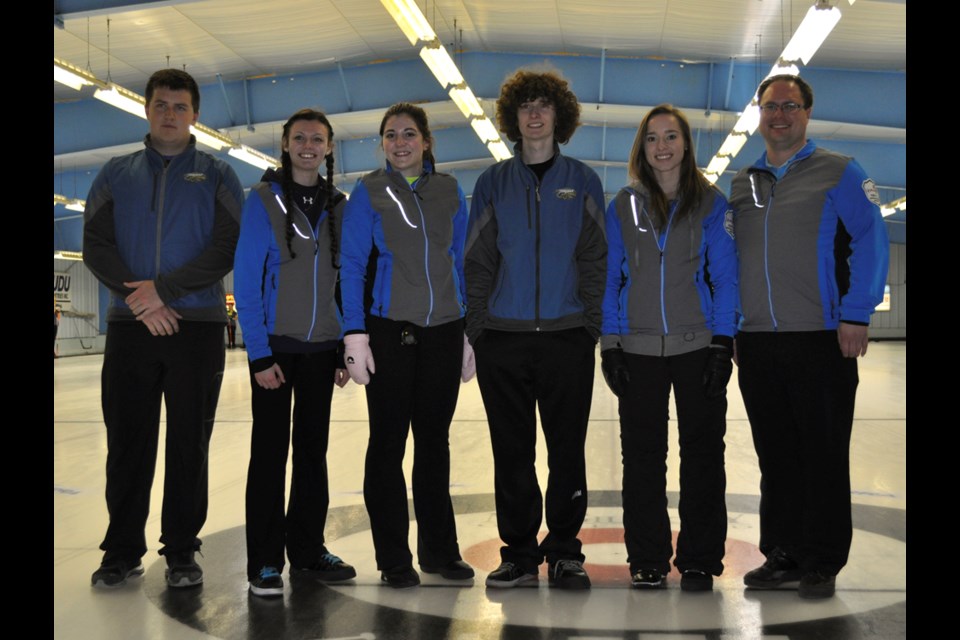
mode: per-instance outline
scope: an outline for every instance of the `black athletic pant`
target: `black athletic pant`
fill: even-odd
[[[336,352],[331,350],[314,353],[273,353],[286,381],[279,389],[264,389],[257,384],[251,371],[253,425],[251,441],[251,453],[246,486],[246,533],[248,578],[254,579],[263,567],[271,566],[282,572],[284,565],[284,548],[293,567],[304,568],[314,565],[325,551],[324,529],[329,501],[326,458],[330,418],[330,409],[336,364]],[[293,400],[292,436],[293,446],[293,463],[289,502],[285,510],[286,466],[291,439],[291,404]]]
[[[484,330],[475,348],[479,384],[488,419],[494,456],[496,506],[499,534],[505,545],[501,550],[501,560],[516,564],[528,572],[534,572],[545,557],[550,564],[560,559],[584,560],[578,535],[586,513],[587,497],[584,450],[593,386],[595,342],[584,328],[548,332],[511,332]],[[546,518],[548,534],[539,546],[536,538],[543,520],[543,500],[535,469],[538,407],[547,447],[549,474],[546,495]]]
[[[412,565],[412,556],[408,543],[409,521],[406,484],[402,467],[408,433],[412,426],[415,447],[412,478],[414,507],[419,531],[417,552],[420,565],[437,568],[460,558],[453,508],[449,491],[450,460],[449,431],[459,392],[463,342],[463,321],[459,320],[433,327],[416,327],[407,323],[367,316],[367,325],[376,371],[366,389],[370,426],[370,434],[365,464],[364,499],[370,519],[378,569],[384,571]],[[417,344],[401,344],[401,335],[405,328]]]
[[[725,496],[724,446],[726,397],[708,398],[704,392],[703,373],[709,349],[705,348],[684,354],[662,357],[625,354],[631,380],[619,404],[623,466],[623,500],[625,539],[632,574],[643,568],[668,573],[673,552],[666,488],[669,395],[672,387],[676,403],[680,448],[680,526],[675,564],[679,571],[693,569],[716,575],[721,575],[727,528]]]
[[[806,571],[817,570],[835,575],[846,564],[852,537],[849,461],[849,448],[858,378],[856,359],[842,357],[836,331],[781,333],[740,333],[737,338],[740,386],[751,427],[761,472],[760,549],[765,555],[779,547]]]
[[[208,495],[208,450],[224,368],[224,348],[221,322],[179,322],[179,332],[169,336],[153,336],[142,322],[109,322],[102,371],[102,406],[107,433],[106,498],[110,521],[101,549],[105,551],[104,561],[122,558],[131,561],[139,559],[146,551],[145,529],[157,456],[161,400],[165,403],[167,418],[165,452],[165,469],[161,524],[161,553],[176,553],[198,548],[197,536],[206,519]]]

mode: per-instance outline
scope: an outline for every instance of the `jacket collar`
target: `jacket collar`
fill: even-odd
[[[519,163],[524,164],[522,158],[522,139],[514,144],[514,159],[518,161]],[[554,157],[559,159],[562,156],[559,145],[555,139],[553,145],[554,153]]]
[[[816,149],[816,145],[812,140],[807,140],[806,144],[791,158],[784,164],[785,169],[797,161],[802,160],[810,156]],[[766,170],[776,174],[776,169],[768,165],[767,160],[767,153],[765,150],[753,167]]]
[[[190,136],[190,142],[188,142],[186,148],[175,156],[171,156],[171,158],[176,158],[177,156],[181,156],[189,151],[194,151],[197,147],[197,137],[191,133]],[[143,146],[157,154],[162,155],[153,146],[153,142],[150,138],[150,134],[143,136]]]

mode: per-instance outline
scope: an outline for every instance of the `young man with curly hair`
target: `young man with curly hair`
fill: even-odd
[[[603,189],[597,174],[583,163],[560,154],[559,145],[568,142],[579,124],[580,105],[565,80],[556,73],[519,70],[503,86],[496,106],[500,129],[514,143],[516,156],[488,168],[475,184],[469,223],[465,267],[468,299],[467,336],[475,351],[478,380],[489,423],[495,463],[495,491],[502,564],[486,578],[487,587],[502,588],[535,583],[543,559],[548,562],[551,587],[586,590],[590,585],[578,536],[587,507],[584,449],[593,385],[595,347],[600,331],[606,262]],[[536,541],[543,517],[543,500],[535,469],[538,408],[547,445],[549,472],[546,500],[547,535],[541,544]]]

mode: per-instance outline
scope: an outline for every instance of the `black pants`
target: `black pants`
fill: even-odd
[[[247,577],[254,579],[262,567],[271,566],[282,572],[285,547],[292,566],[303,568],[314,564],[325,551],[324,529],[329,500],[326,458],[336,357],[335,350],[303,354],[273,353],[286,381],[279,389],[264,389],[257,384],[251,371],[253,421],[250,458],[246,490]],[[293,466],[289,502],[285,512],[286,465],[291,438],[291,403],[294,396],[292,437],[293,443]]]
[[[725,497],[724,445],[726,397],[709,398],[705,395],[702,377],[709,348],[689,353],[665,357],[625,354],[630,373],[630,384],[619,403],[623,465],[623,500],[625,539],[631,573],[648,568],[668,574],[673,550],[666,492],[666,462],[668,447],[669,394],[672,386],[675,395],[680,443],[680,526],[675,564],[680,571],[694,569],[717,575],[722,573],[727,524]]]
[[[370,426],[370,434],[365,464],[364,499],[370,519],[378,569],[387,570],[412,565],[412,556],[408,543],[409,521],[406,484],[402,469],[406,440],[412,426],[415,446],[412,480],[414,508],[419,530],[417,555],[421,566],[436,567],[460,559],[453,508],[449,491],[450,458],[449,449],[449,431],[459,392],[463,337],[463,320],[427,328],[413,327],[416,345],[401,345],[401,331],[409,324],[368,316],[367,325],[376,371],[366,389]]]
[[[110,322],[108,328],[102,372],[102,405],[108,441],[106,497],[110,523],[100,548],[105,551],[104,561],[120,558],[132,561],[140,558],[146,551],[145,528],[157,455],[161,399],[165,402],[167,416],[164,489],[161,522],[161,554],[198,548],[197,536],[206,519],[208,494],[208,450],[224,368],[224,351],[221,322],[179,322],[179,332],[171,336],[153,336],[141,322]]]
[[[798,562],[805,571],[817,570],[834,575],[846,564],[852,537],[849,461],[849,448],[858,378],[856,359],[842,357],[835,331],[787,333],[740,333],[737,338],[740,387],[750,422],[761,473],[760,550],[767,555],[777,546]]]
[[[475,349],[479,384],[489,424],[495,467],[495,495],[499,535],[505,544],[501,549],[501,560],[514,563],[529,572],[534,572],[545,557],[551,563],[561,559],[584,559],[578,535],[586,513],[587,501],[584,449],[593,388],[595,342],[583,328],[537,333],[484,330]],[[546,496],[546,517],[548,533],[540,546],[536,541],[543,517],[543,500],[535,469],[538,406],[547,447],[549,472]]]

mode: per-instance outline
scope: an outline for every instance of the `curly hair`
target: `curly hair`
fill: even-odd
[[[288,146],[291,127],[295,122],[304,120],[318,122],[326,127],[328,134],[328,148],[332,151],[326,155],[326,166],[327,174],[326,181],[320,179],[328,204],[332,204],[335,192],[334,181],[334,158],[332,153],[334,133],[333,129],[327,117],[322,112],[306,108],[295,112],[283,126],[282,146]],[[288,212],[292,212],[294,207],[292,199],[293,190],[292,161],[288,150],[283,149],[281,155],[281,184],[285,207]],[[339,251],[338,232],[332,206],[329,206],[330,213],[328,227],[330,235],[332,267],[338,270],[337,256]],[[292,215],[286,215],[286,245],[292,257],[296,257],[296,253],[292,250],[293,228]]]
[[[496,115],[500,130],[513,142],[517,142],[522,138],[518,122],[518,109],[524,103],[540,99],[553,105],[556,113],[554,137],[558,143],[564,144],[570,140],[580,123],[580,105],[576,96],[570,89],[568,83],[558,72],[552,71],[539,72],[520,69],[503,84],[496,106]]]
[[[654,218],[658,228],[662,229],[666,222],[669,210],[669,203],[646,156],[645,143],[650,121],[660,115],[673,115],[679,124],[684,143],[684,155],[680,168],[680,176],[677,193],[679,204],[676,212],[677,220],[681,219],[698,205],[702,196],[710,191],[711,185],[698,169],[696,162],[696,154],[693,148],[691,129],[688,119],[682,111],[670,104],[662,104],[655,107],[645,115],[640,125],[630,153],[629,174],[649,192],[651,201],[651,214]]]

